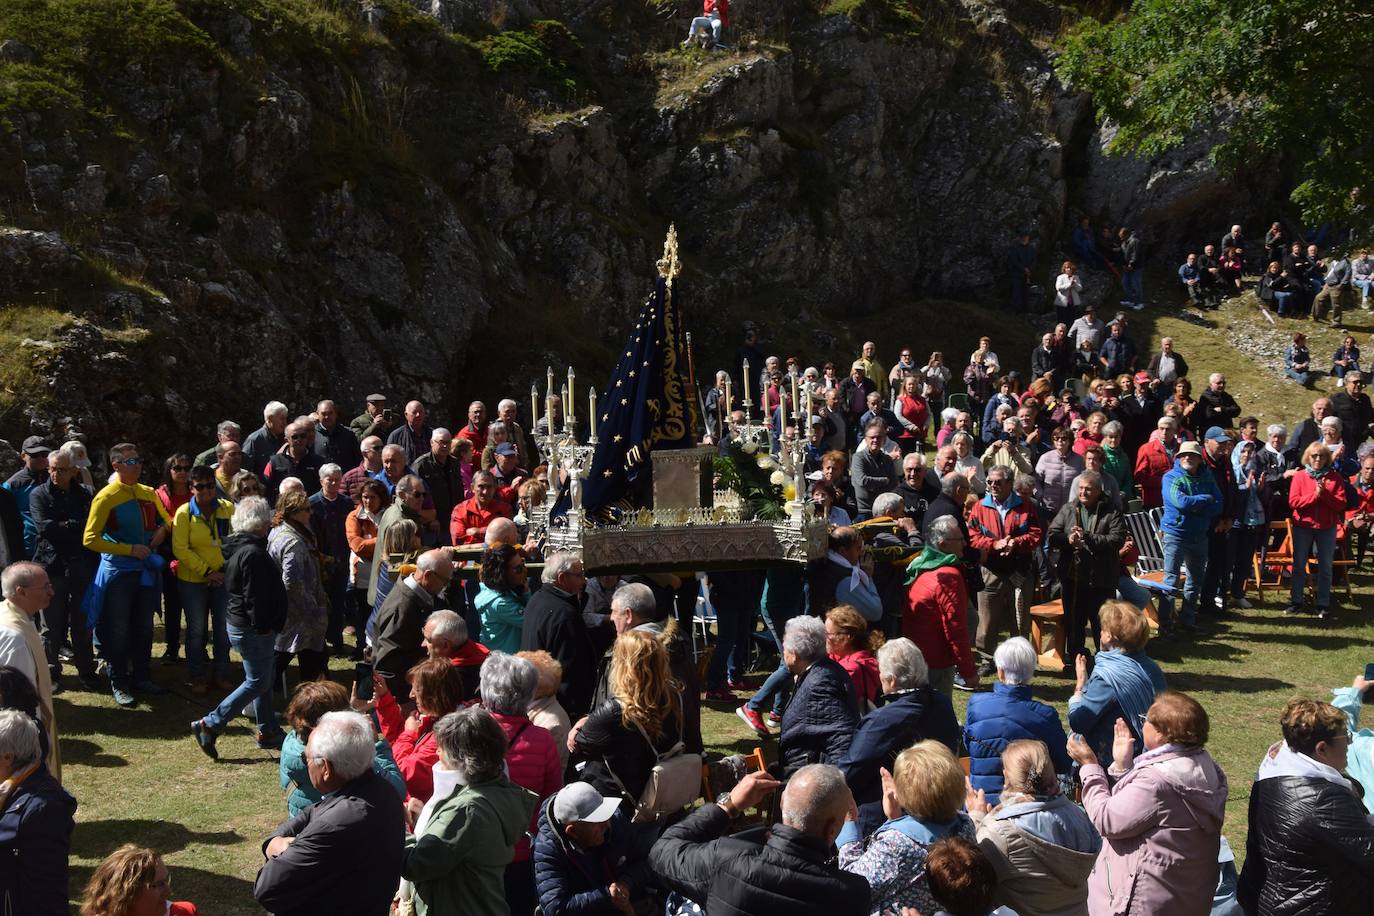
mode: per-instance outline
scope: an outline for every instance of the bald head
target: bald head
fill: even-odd
[[[493,520],[489,525],[486,532],[484,544],[488,549],[501,545],[519,545],[518,529],[511,519],[501,517]]]
[[[781,800],[782,820],[785,825],[822,840],[829,845],[838,835],[852,804],[852,796],[841,771],[837,767],[827,764],[813,764],[800,768],[787,783]]]

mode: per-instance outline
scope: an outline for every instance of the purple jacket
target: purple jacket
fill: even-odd
[[[1202,747],[1175,746],[1155,756],[1141,755],[1136,765],[1109,790],[1106,774],[1101,765],[1087,765],[1081,769],[1083,807],[1103,838],[1104,845],[1089,879],[1089,911],[1096,916],[1167,913],[1171,916],[1208,916],[1218,878],[1218,849],[1228,789],[1225,775]]]

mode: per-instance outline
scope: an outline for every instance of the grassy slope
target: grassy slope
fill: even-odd
[[[75,894],[100,858],[125,841],[154,845],[168,855],[178,894],[220,914],[254,913],[250,885],[260,861],[259,843],[286,813],[274,755],[255,750],[245,724],[236,725],[221,742],[221,763],[211,764],[190,740],[187,725],[206,705],[183,690],[148,707],[119,711],[107,698],[72,691],[58,698],[68,788],[80,799],[73,861]],[[1277,712],[1292,695],[1324,696],[1329,688],[1347,683],[1374,655],[1374,628],[1365,612],[1374,589],[1374,576],[1357,574],[1356,610],[1347,603],[1341,624],[1324,630],[1281,618],[1282,596],[1270,593],[1265,603],[1190,645],[1159,646],[1154,651],[1173,685],[1197,695],[1213,716],[1212,750],[1232,781],[1226,835],[1243,856],[1247,789],[1259,756],[1277,734]],[[1306,410],[1313,396],[1238,355],[1227,341],[1242,333],[1277,333],[1301,326],[1291,322],[1274,331],[1244,301],[1211,316],[1216,327],[1200,328],[1155,307],[1133,318],[1137,340],[1170,333],[1194,365],[1224,370],[1241,404],[1268,417],[1292,418]],[[956,354],[970,351],[980,328],[989,328],[1002,356],[1030,350],[1031,328],[976,307],[954,322],[948,303],[905,306],[843,330],[846,340],[877,339],[886,358],[905,340],[919,352],[937,347]],[[753,748],[758,742],[722,703],[703,715],[708,746],[724,754]],[[1047,675],[1037,684],[1037,695],[1063,708],[1072,685],[1069,679]],[[1334,349],[1338,336],[1327,330],[1312,334],[1314,354]],[[158,678],[173,686],[185,669],[154,667]],[[334,676],[346,681],[352,669],[336,660]],[[1367,315],[1358,314],[1351,328],[1369,332]]]

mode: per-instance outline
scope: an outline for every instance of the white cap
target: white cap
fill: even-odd
[[[590,784],[582,782],[573,782],[558,791],[553,802],[552,812],[555,819],[564,825],[582,822],[595,823],[605,822],[611,818],[620,804],[620,798],[604,798]]]

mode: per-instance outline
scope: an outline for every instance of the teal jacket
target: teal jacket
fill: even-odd
[[[294,818],[305,809],[320,801],[322,796],[310,781],[304,757],[305,746],[294,729],[286,734],[281,750],[280,765],[280,778],[282,789],[291,789],[287,800],[289,817]],[[404,780],[392,755],[389,744],[384,740],[377,740],[373,767],[374,772],[381,776],[396,790],[401,801],[405,800],[407,792]]]
[[[503,777],[476,785],[459,786],[434,808],[421,836],[408,836],[402,864],[402,876],[414,883],[415,916],[509,916],[504,887],[504,870],[513,861],[514,847],[529,828],[538,797]]]
[[[482,584],[474,604],[481,616],[480,642],[491,650],[514,654],[520,651],[525,608],[530,594],[518,594],[507,591],[498,592]]]

